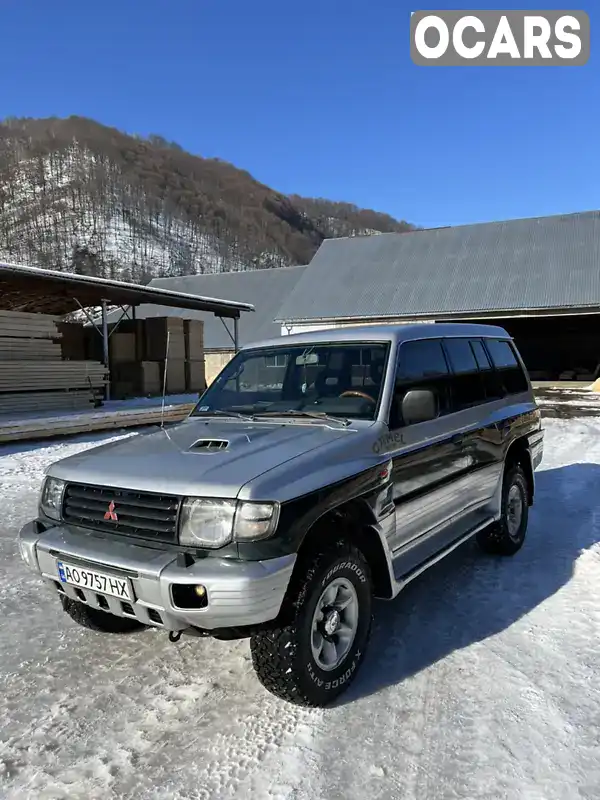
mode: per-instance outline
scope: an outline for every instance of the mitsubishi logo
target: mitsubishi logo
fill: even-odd
[[[107,511],[104,515],[104,519],[117,522],[118,518],[117,514],[115,511],[115,505],[114,501],[111,501],[108,507]]]

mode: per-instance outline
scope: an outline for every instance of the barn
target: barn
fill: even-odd
[[[600,211],[396,233],[325,240],[278,309],[275,317],[282,334],[356,324],[460,321],[491,322],[505,327],[514,337],[534,380],[541,381],[571,380],[590,381],[600,376]],[[246,299],[242,293],[235,299]]]

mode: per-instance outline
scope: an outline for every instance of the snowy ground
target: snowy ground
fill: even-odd
[[[106,637],[81,630],[62,613],[57,602],[21,564],[14,539],[20,525],[33,516],[43,468],[53,460],[112,437],[100,435],[46,446],[24,445],[0,448],[1,527],[0,531],[0,796],[9,800],[71,800],[215,798],[310,800],[492,800],[571,800],[600,797],[600,546],[600,418],[546,419],[545,461],[538,475],[538,494],[525,547],[513,560],[484,558],[470,544],[414,582],[394,603],[378,603],[369,655],[355,684],[334,709],[305,711],[276,701],[260,687],[252,672],[247,642],[225,643],[193,639],[170,645],[165,634],[151,630],[132,637]]]

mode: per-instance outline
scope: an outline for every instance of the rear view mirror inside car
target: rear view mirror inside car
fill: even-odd
[[[300,365],[319,364],[319,358],[318,354],[314,353],[308,353],[296,357],[296,365]]]

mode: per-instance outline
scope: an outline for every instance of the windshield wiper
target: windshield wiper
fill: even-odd
[[[284,411],[270,411],[256,412],[254,415],[255,418],[264,417],[307,417],[324,421],[330,421],[347,426],[351,424],[349,419],[332,416],[324,412],[300,410],[286,410]]]
[[[198,411],[194,411],[192,416],[223,416],[241,419],[245,421],[253,421],[255,416],[248,414],[244,414],[239,412],[220,409],[212,409],[214,410]]]

